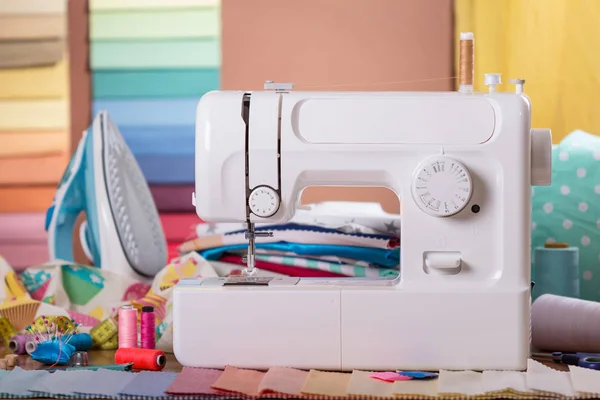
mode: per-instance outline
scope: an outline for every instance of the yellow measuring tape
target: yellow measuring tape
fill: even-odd
[[[118,345],[118,339],[117,335],[118,331],[118,325],[114,318],[111,317],[103,321],[90,330],[90,335],[92,338],[94,347],[99,347],[110,341],[114,337],[116,337],[117,343],[117,349]]]
[[[17,335],[11,323],[8,319],[4,317],[0,317],[0,336],[4,345],[6,349],[10,341],[13,336]]]
[[[109,340],[102,344],[97,347],[98,349],[105,350],[114,350],[118,349],[118,334],[114,334]]]

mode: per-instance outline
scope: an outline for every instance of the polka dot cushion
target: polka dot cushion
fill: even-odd
[[[532,248],[542,246],[549,241],[567,242],[572,246],[580,247],[580,269],[581,297],[587,300],[600,301],[600,137],[581,131],[575,131],[565,138],[558,146],[553,147],[553,161],[552,186],[532,187]]]

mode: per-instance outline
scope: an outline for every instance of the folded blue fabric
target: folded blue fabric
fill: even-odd
[[[42,370],[24,370],[16,366],[10,373],[0,380],[0,397],[6,398],[7,397],[21,397],[25,398],[32,397],[32,394],[29,390],[35,383],[38,380],[46,377],[49,372]]]
[[[44,378],[36,380],[28,391],[35,392],[41,396],[45,395],[48,396],[58,395],[69,396],[74,395],[73,390],[96,378],[95,371],[89,370],[82,370],[80,371],[58,371],[48,374]]]
[[[148,100],[97,100],[93,102],[93,112],[96,116],[101,110],[106,110],[109,114],[114,122],[120,129],[125,126],[194,126],[195,122],[196,108],[200,97],[195,98],[154,99]]]
[[[134,155],[149,185],[193,185],[195,181],[195,160],[194,155],[179,156],[169,155]]]
[[[202,68],[204,69],[160,70],[115,70],[95,71],[92,75],[93,95],[94,99],[139,98],[176,98],[191,97],[198,98],[210,91],[220,88],[220,70],[216,68]]]
[[[130,150],[136,155],[194,155],[195,147],[195,125],[188,126],[124,126],[119,129]]]
[[[150,397],[154,398],[169,397],[173,397],[165,393],[165,391],[177,377],[178,373],[172,372],[164,372],[142,371],[134,375],[136,377],[126,386],[120,391],[120,395]]]
[[[400,262],[400,249],[392,249],[388,250],[366,247],[334,245],[314,244],[306,244],[283,242],[278,242],[274,243],[257,243],[255,248],[260,249],[274,250],[280,252],[292,252],[298,255],[315,256],[334,256],[362,261],[386,267],[397,267]],[[210,261],[215,261],[222,257],[226,252],[247,249],[247,244],[238,244],[217,247],[200,251],[199,254],[206,259]]]
[[[84,381],[72,388],[73,393],[77,393],[98,396],[118,397],[119,393],[135,378],[135,374],[131,372],[108,370],[104,369],[100,369],[94,372],[93,379]]]

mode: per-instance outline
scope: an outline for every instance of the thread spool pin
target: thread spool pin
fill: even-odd
[[[515,79],[512,79],[508,82],[516,85],[516,90],[515,88],[516,94],[521,94],[525,91],[524,90],[525,79],[519,78]]]
[[[502,83],[501,78],[501,74],[497,73],[488,73],[484,75],[484,84],[488,86],[489,90],[489,93],[495,93],[496,91],[496,86]]]

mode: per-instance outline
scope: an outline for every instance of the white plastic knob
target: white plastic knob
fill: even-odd
[[[551,184],[552,180],[552,138],[550,129],[531,129],[531,186],[547,186]]]
[[[501,74],[497,73],[489,73],[484,75],[484,84],[488,86],[489,88],[489,92],[492,93],[496,91],[496,85],[500,84],[502,83],[501,78]]]

